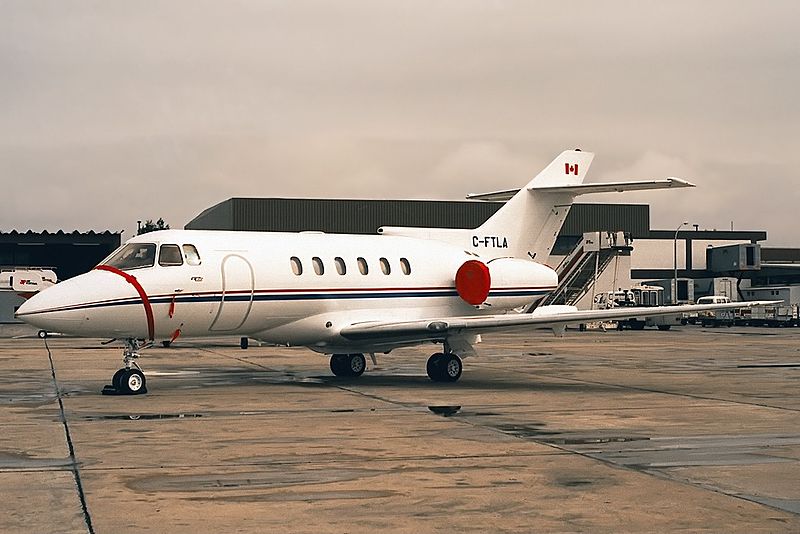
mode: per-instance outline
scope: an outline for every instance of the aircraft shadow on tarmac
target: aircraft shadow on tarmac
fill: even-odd
[[[206,390],[210,388],[255,387],[267,389],[272,385],[295,386],[302,388],[396,388],[456,391],[541,391],[588,392],[609,391],[610,387],[597,384],[537,381],[533,379],[522,380],[510,374],[493,373],[491,377],[481,376],[480,372],[464,375],[457,383],[434,383],[425,375],[367,373],[357,378],[340,377],[319,374],[318,370],[300,369],[249,369],[202,366],[189,370],[181,368],[151,370],[148,374],[148,386],[152,393],[169,390]]]

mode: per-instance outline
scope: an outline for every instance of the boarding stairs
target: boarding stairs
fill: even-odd
[[[618,240],[616,233],[608,232],[606,236],[606,242],[599,246],[590,246],[591,241],[585,237],[577,243],[576,247],[568,254],[556,268],[560,283],[557,289],[544,298],[540,305],[548,305],[559,304],[574,305],[583,298],[590,289],[593,283],[622,251],[628,251],[632,250],[627,237]]]

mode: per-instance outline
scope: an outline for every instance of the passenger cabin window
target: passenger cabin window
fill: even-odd
[[[345,275],[346,273],[346,265],[342,257],[336,257],[334,260],[335,266],[338,274],[341,275]]]
[[[391,268],[389,263],[387,259],[385,258],[380,258],[379,261],[380,266],[382,271],[384,275],[389,275],[391,272]]]
[[[322,261],[319,257],[313,257],[312,262],[314,270],[317,275],[323,275],[324,273],[324,265]]]
[[[176,245],[172,244],[164,244],[166,245],[161,245],[159,253],[159,266],[179,266],[183,264],[183,259],[180,248]]]
[[[290,260],[292,271],[296,276],[302,275],[303,271],[301,260],[297,257],[293,256]]]
[[[104,264],[122,270],[128,270],[142,268],[153,267],[155,261],[156,245],[151,243],[131,243],[124,246],[109,258]]]
[[[401,270],[402,271],[404,275],[410,275],[411,273],[411,267],[408,259],[404,258],[400,258],[400,262]]]
[[[201,264],[201,260],[198,252],[195,246],[190,244],[184,244],[183,249],[184,255],[186,259],[186,263],[191,266],[196,266]]]
[[[357,257],[357,262],[359,270],[362,275],[367,275],[369,271],[367,262],[366,261],[363,257]]]

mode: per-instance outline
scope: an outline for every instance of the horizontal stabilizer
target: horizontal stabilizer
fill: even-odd
[[[672,177],[661,180],[652,180],[621,182],[595,183],[561,186],[536,186],[535,184],[529,187],[529,191],[535,191],[561,193],[568,193],[575,196],[594,193],[615,192],[676,188],[695,187],[695,185],[687,181],[677,178]]]
[[[594,193],[617,192],[695,187],[693,183],[673,177],[660,180],[651,180],[620,182],[594,183],[571,185],[547,186],[532,185],[527,190],[545,193],[564,193],[576,196]],[[511,189],[486,193],[468,194],[466,198],[472,200],[495,201],[509,201],[520,189]]]
[[[520,191],[520,189],[510,189],[506,190],[484,193],[471,193],[466,195],[467,200],[499,201],[509,201],[514,195]]]

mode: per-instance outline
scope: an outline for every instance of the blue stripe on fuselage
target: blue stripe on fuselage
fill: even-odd
[[[275,301],[331,300],[372,299],[389,298],[458,297],[458,292],[454,290],[445,290],[398,291],[386,292],[375,291],[367,292],[304,292],[290,293],[286,292],[272,293],[255,292],[251,294],[238,292],[224,294],[224,302]],[[187,295],[172,295],[152,297],[148,300],[153,304],[220,302],[223,298],[223,293],[215,294]],[[124,299],[75,305],[51,310],[43,310],[37,313],[45,313],[53,311],[65,311],[134,305],[141,305],[141,299],[133,297],[128,297]],[[553,289],[498,289],[490,291],[489,297],[516,297],[525,296],[536,297],[549,293]]]

